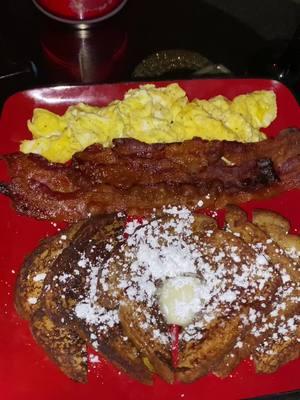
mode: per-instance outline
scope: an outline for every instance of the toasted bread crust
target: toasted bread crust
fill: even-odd
[[[78,334],[67,327],[62,327],[55,324],[42,309],[38,309],[33,313],[31,320],[31,329],[34,337],[37,342],[45,351],[48,355],[65,374],[76,381],[83,383],[87,383],[87,349],[86,343]]]
[[[209,331],[203,341],[190,341],[184,345],[180,352],[180,356],[176,378],[180,381],[187,383],[192,382],[201,377],[209,373],[213,368],[232,348],[235,343],[238,336],[244,329],[240,323],[240,315],[237,315],[227,320],[220,318],[218,322]]]
[[[74,225],[65,232],[44,241],[26,260],[20,272],[17,282],[15,301],[17,310],[22,317],[29,320],[33,335],[49,356],[66,375],[79,382],[87,382],[87,346],[91,345],[97,351],[127,374],[145,384],[151,384],[155,373],[170,384],[176,380],[189,383],[211,372],[220,377],[227,377],[241,361],[249,356],[253,357],[257,373],[271,373],[285,363],[300,355],[299,335],[300,292],[299,279],[300,254],[296,245],[296,251],[291,256],[289,244],[298,243],[299,237],[288,234],[289,223],[283,217],[260,210],[254,213],[254,223],[250,223],[244,211],[234,206],[227,209],[225,229],[219,229],[215,219],[199,214],[193,215],[187,232],[182,227],[182,220],[177,227],[172,211],[167,215],[162,214],[135,228],[130,240],[126,241],[125,219],[114,214],[94,217]],[[145,244],[145,237],[155,229],[158,233],[158,248],[178,245],[178,236],[193,252],[189,262],[196,262],[192,274],[207,284],[208,290],[203,306],[188,326],[183,328],[179,336],[178,363],[174,365],[172,355],[172,340],[169,326],[160,310],[157,291],[164,280],[169,278],[156,269],[156,260],[152,265],[152,273],[146,258],[139,259],[137,251],[140,237]],[[172,258],[172,268],[179,268],[186,261],[179,257],[179,262]],[[147,255],[151,256],[151,243]],[[137,285],[141,277],[141,286]]]
[[[15,288],[15,304],[18,314],[24,319],[30,319],[33,314],[39,307],[39,299],[43,291],[45,283],[45,278],[51,269],[54,262],[64,249],[68,247],[74,237],[82,225],[82,222],[78,222],[61,234],[44,239],[40,244],[38,248],[33,251],[29,256],[27,256],[19,272]],[[37,300],[30,303],[30,298]]]
[[[166,323],[163,321],[161,316],[156,315],[155,322],[152,326],[145,329],[141,329],[142,322],[145,321],[145,310],[139,308],[139,305],[131,304],[122,304],[120,308],[120,318],[122,327],[125,333],[136,347],[149,361],[158,375],[169,383],[174,383],[174,370],[172,366],[171,341],[170,339],[167,343],[162,343],[158,340],[154,341],[151,333],[149,332],[155,329],[161,332],[167,333],[169,329]]]
[[[231,231],[238,234],[248,244],[254,246],[262,242],[266,254],[274,264],[279,267],[278,273],[288,280],[279,292],[273,294],[273,302],[257,320],[249,328],[244,336],[240,337],[240,346],[234,348],[224,358],[214,370],[214,374],[220,377],[226,377],[231,373],[241,360],[253,356],[257,373],[273,373],[283,364],[299,356],[299,344],[297,340],[297,332],[299,332],[299,321],[297,317],[300,311],[299,296],[300,292],[299,283],[299,270],[297,265],[299,261],[299,256],[293,258],[289,257],[290,244],[298,243],[299,237],[288,233],[290,228],[289,222],[281,216],[273,212],[262,210],[254,210],[253,215],[253,224],[248,221],[244,212],[235,206],[230,206],[226,215],[227,225]],[[280,328],[283,322],[290,320],[291,328],[296,330],[296,334],[287,327]],[[283,340],[278,332],[287,332]],[[293,322],[294,315],[296,318]]]

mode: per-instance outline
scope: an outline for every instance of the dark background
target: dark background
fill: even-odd
[[[76,29],[60,23],[54,23],[40,13],[29,0],[9,0],[1,2],[2,20],[0,28],[0,97],[1,103],[10,94],[16,91],[36,86],[60,83],[115,81],[132,80],[132,70],[142,59],[156,51],[168,49],[183,49],[196,51],[208,58],[213,62],[225,65],[234,76],[260,76],[277,77],[269,66],[283,54],[299,23],[300,7],[297,1],[279,0],[202,0],[130,0],[123,10],[116,16],[91,28],[88,34],[89,38],[83,40]],[[104,61],[111,57],[111,49],[116,45],[120,32],[126,33],[126,52],[122,65],[111,74],[96,74],[94,69],[108,68]],[[43,43],[55,50],[58,61],[64,69],[64,73],[54,73],[51,69],[43,48]],[[77,62],[85,63],[84,68],[89,77],[72,75],[70,71]],[[289,84],[298,95],[298,77]],[[189,77],[187,72],[181,71],[182,77]],[[300,71],[300,48],[299,50],[299,65]],[[78,62],[79,52],[82,56]]]
[[[0,48],[0,105],[14,92],[32,87],[62,83],[117,81],[131,80],[133,69],[146,57],[160,50],[178,49],[191,50],[203,55],[215,63],[221,63],[230,70],[232,76],[279,78],[278,69],[272,67],[285,53],[298,26],[300,18],[300,1],[278,0],[154,0],[131,0],[119,14],[107,21],[97,24],[84,33],[63,24],[53,22],[39,12],[29,0],[2,0],[1,5]],[[283,81],[289,85],[299,100],[300,88],[300,39],[295,42],[292,49],[293,63],[293,73],[282,77]],[[299,393],[280,397],[282,399],[299,399]],[[178,77],[190,77],[189,71],[178,71]],[[53,51],[51,63],[45,51],[45,46]],[[120,51],[120,43],[126,44],[125,50]],[[286,65],[285,55],[282,63]],[[274,399],[279,397],[265,397]]]

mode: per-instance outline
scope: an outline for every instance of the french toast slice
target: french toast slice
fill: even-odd
[[[244,336],[248,328],[247,315],[252,311],[260,312],[262,300],[264,300],[264,306],[268,307],[280,281],[274,267],[264,257],[260,257],[247,243],[240,238],[228,232],[217,230],[213,234],[209,232],[205,238],[201,237],[200,249],[205,262],[211,266],[211,272],[207,279],[215,280],[215,286],[210,299],[203,311],[192,324],[184,329],[180,336],[179,359],[177,373],[177,379],[184,382],[190,382],[212,371],[231,350],[236,344],[239,337]]]
[[[284,312],[281,312],[280,320],[271,335],[257,347],[253,356],[257,373],[273,373],[282,365],[299,357],[300,353],[300,281],[290,279],[286,284],[286,288],[278,302],[281,307],[284,305]],[[300,238],[298,235],[290,234],[290,225],[288,221],[278,214],[263,210],[256,210],[253,214],[253,223],[258,226],[272,238],[281,248],[284,254],[291,258],[291,263],[298,272],[300,269]]]
[[[15,292],[15,305],[18,313],[22,318],[30,320],[30,324],[33,335],[38,344],[44,349],[49,356],[66,375],[79,382],[86,382],[87,376],[87,353],[85,341],[80,338],[75,332],[66,327],[62,328],[55,324],[43,310],[41,306],[41,299],[43,295],[46,277],[51,269],[53,264],[56,259],[70,243],[83,223],[79,221],[63,232],[42,241],[40,245],[25,261],[20,271],[17,281]]]
[[[234,206],[230,206],[226,214],[226,221],[229,229],[240,236],[251,246],[260,248],[264,255],[269,258],[276,268],[281,277],[283,283],[278,287],[273,299],[272,308],[262,313],[249,316],[251,323],[245,335],[240,337],[232,351],[224,357],[222,361],[214,370],[215,376],[224,377],[229,375],[241,360],[250,356],[254,358],[257,371],[262,373],[277,369],[281,364],[290,360],[293,354],[297,357],[297,351],[287,350],[290,342],[294,341],[294,334],[288,325],[283,329],[284,320],[291,321],[299,312],[299,287],[297,261],[289,256],[291,252],[290,243],[298,243],[299,237],[287,234],[290,228],[289,222],[281,216],[273,212],[261,210],[254,210],[252,224],[248,221],[245,212]],[[280,332],[290,332],[286,335],[283,341]],[[297,330],[298,323],[297,318],[292,328]],[[281,339],[282,345],[277,344]]]
[[[269,258],[273,265],[279,265],[282,271],[286,271],[295,282],[300,281],[300,271],[297,266],[297,262],[293,262],[291,259],[276,242],[270,238],[270,235],[256,225],[248,221],[246,213],[243,210],[236,206],[228,206],[226,214],[226,221],[228,229],[237,235],[240,235],[244,241],[254,247],[261,248],[264,254]]]
[[[152,225],[159,226],[157,238],[161,245],[165,242],[164,235],[168,235],[174,232],[174,227],[171,222],[174,218],[170,215],[161,215],[158,217],[147,221],[143,224],[133,223],[132,226],[127,226],[127,235],[129,231],[129,242],[125,242],[112,253],[107,265],[105,269],[100,272],[99,277],[99,290],[102,294],[100,302],[105,308],[112,309],[119,306],[119,316],[121,325],[124,333],[139,351],[146,363],[157,374],[163,379],[169,383],[173,383],[174,379],[174,371],[172,363],[171,338],[169,327],[162,315],[158,306],[157,300],[155,295],[148,296],[146,292],[148,287],[150,291],[157,290],[159,284],[159,280],[153,279],[149,276],[143,283],[139,282],[139,273],[143,274],[143,268],[141,265],[141,271],[131,269],[132,265],[139,262],[137,252],[139,238],[133,246],[129,244],[132,239],[130,235],[140,238],[146,235],[144,229]]]
[[[164,214],[157,216],[143,225],[136,227],[133,239],[129,237],[129,243],[125,243],[117,249],[117,253],[109,262],[109,274],[100,275],[99,287],[110,287],[112,296],[101,297],[107,307],[116,307],[116,299],[121,299],[121,303],[119,315],[124,332],[149,362],[158,375],[171,384],[174,380],[174,369],[172,359],[172,342],[170,332],[170,328],[160,310],[157,293],[164,278],[160,277],[147,276],[147,271],[141,266],[140,274],[148,277],[144,280],[139,278],[139,273],[131,266],[137,263],[147,264],[148,260],[139,255],[139,245],[140,239],[149,237],[150,251],[153,251],[153,257],[159,256],[155,251],[155,247],[174,246],[174,238],[181,237],[186,243],[193,244],[196,236],[198,241],[206,231],[213,233],[217,228],[216,220],[205,215],[198,214],[191,217],[186,215],[184,210],[171,209]],[[182,219],[179,224],[176,215],[182,211]],[[180,224],[190,224],[190,228],[185,231]],[[148,293],[154,290],[153,295]],[[172,252],[168,257],[172,257]]]
[[[94,347],[105,358],[111,362],[126,374],[144,384],[149,385],[153,385],[153,374],[157,372],[145,357],[133,343],[128,336],[125,335],[122,326],[119,324],[113,327],[106,336],[101,336],[101,343],[99,340],[93,341]]]
[[[150,364],[155,372],[168,383],[174,383],[174,372],[172,364],[171,341],[171,336],[169,330],[169,328],[156,306],[154,310],[148,310],[140,304],[131,302],[122,302],[119,313],[121,324],[124,332],[143,356]]]
[[[45,293],[43,300],[46,311],[59,326],[68,326],[77,332],[101,354],[131,376],[147,384],[152,384],[152,374],[146,366],[139,352],[124,334],[119,323],[118,308],[108,310],[102,306],[102,294],[98,292],[97,286],[98,274],[106,260],[110,255],[114,247],[119,245],[122,240],[125,222],[124,218],[118,218],[114,215],[94,217],[83,225],[70,245],[55,262],[46,282],[48,289]]]
[[[211,371],[216,364],[231,350],[238,336],[243,330],[241,319],[241,315],[238,314],[228,319],[220,317],[211,324],[206,327],[206,332],[195,329],[195,333],[194,337],[186,336],[184,334],[180,335],[179,360],[177,367],[176,377],[179,382],[189,383],[194,381],[199,378],[204,376]],[[197,334],[203,335],[198,338]]]
[[[247,316],[248,325],[243,334],[238,337],[233,347],[215,367],[213,371],[214,375],[223,378],[229,376],[241,361],[250,357],[255,360],[255,367],[259,359],[264,357],[265,353],[261,347],[262,343],[265,343],[264,348],[270,347],[272,342],[277,341],[278,336],[273,336],[280,327],[281,318],[288,319],[288,317],[293,318],[297,310],[294,302],[285,302],[285,310],[279,310],[280,307],[274,308],[273,309],[269,307],[263,312],[258,312],[252,308]],[[281,290],[278,290],[273,297],[273,303],[282,304]],[[268,373],[268,370],[264,371],[260,368],[260,373]],[[273,354],[276,358],[275,353]]]
[[[256,347],[253,356],[256,372],[261,373],[273,373],[280,367],[290,361],[297,359],[300,355],[300,316],[298,315],[290,318],[285,318],[285,320],[277,325],[273,333]]]
[[[109,244],[112,247],[116,245],[116,237],[123,234],[124,226],[124,219],[115,218],[115,215],[106,215],[92,218],[83,224],[70,244],[52,266],[50,273],[47,275],[45,283],[47,287],[43,297],[44,304],[47,311],[53,320],[60,324],[63,317],[65,322],[77,324],[78,322],[75,315],[75,307],[79,299],[83,299],[89,296],[91,279],[97,280],[97,271],[101,266],[102,261],[109,256],[110,252],[104,248]],[[96,277],[91,277],[92,268]]]
[[[277,221],[274,213],[254,212],[253,224],[249,222],[245,213],[237,207],[229,207],[226,217],[226,229],[220,229],[215,219],[201,214],[192,214],[189,210],[171,207],[148,220],[127,222],[124,217],[109,215],[93,217],[70,228],[70,234],[60,234],[40,246],[25,263],[19,279],[16,298],[21,314],[28,318],[35,339],[65,374],[80,382],[87,381],[87,349],[89,345],[127,374],[145,384],[151,384],[155,373],[170,384],[175,381],[190,382],[211,372],[219,376],[227,376],[242,359],[252,356],[258,372],[270,373],[284,363],[299,356],[299,262],[298,237],[288,235],[289,223],[281,217]],[[170,279],[178,285],[182,277],[194,278],[199,286],[197,309],[179,336],[178,363],[173,365],[170,321],[163,307],[161,293]],[[28,301],[35,296],[36,302]]]
[[[15,306],[19,315],[24,319],[29,319],[39,307],[39,300],[44,288],[45,278],[51,269],[53,264],[56,259],[70,243],[82,225],[82,222],[78,222],[60,234],[44,239],[37,248],[25,260],[19,272],[15,288]]]
[[[81,338],[76,332],[64,327],[59,326],[52,321],[42,309],[37,309],[31,317],[31,330],[36,341],[44,350],[49,357],[61,370],[64,373],[72,379],[79,382],[83,383],[87,382],[88,365],[87,361],[88,357],[86,341]]]

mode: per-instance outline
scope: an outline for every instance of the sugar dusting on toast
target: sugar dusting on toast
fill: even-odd
[[[158,343],[166,348],[171,348],[171,336],[160,302],[160,290],[168,280],[180,286],[184,281],[176,278],[196,278],[199,283],[201,301],[195,300],[193,321],[184,326],[179,335],[182,354],[189,351],[189,344],[204,344],[214,326],[225,325],[237,317],[236,333],[230,344],[230,351],[224,355],[224,361],[219,360],[220,364],[206,367],[219,376],[227,376],[231,371],[227,356],[233,360],[241,358],[245,354],[254,358],[258,370],[264,371],[265,357],[276,356],[277,344],[281,342],[288,344],[292,341],[299,344],[300,301],[300,287],[296,277],[299,270],[299,250],[275,247],[274,253],[277,258],[275,263],[269,249],[276,243],[270,236],[264,241],[246,241],[245,232],[229,228],[219,229],[214,219],[195,214],[183,207],[165,207],[160,215],[154,214],[146,220],[131,220],[127,223],[123,234],[105,239],[102,252],[97,252],[97,244],[89,246],[89,250],[78,250],[77,263],[71,272],[58,272],[53,275],[51,286],[61,286],[67,288],[69,283],[75,279],[83,279],[85,288],[75,300],[72,318],[83,322],[89,329],[89,342],[97,351],[103,339],[108,337],[113,329],[118,329],[120,340],[128,343],[131,339],[127,332],[120,329],[124,326],[120,312],[121,307],[132,305],[134,318],[130,329],[148,333],[149,347]],[[45,281],[44,291],[49,290],[49,281],[43,271],[30,277],[36,283]],[[187,313],[187,307],[179,302],[177,313]],[[40,298],[31,296],[26,301],[35,306]],[[281,256],[286,258],[288,265],[279,263]],[[61,318],[61,324],[67,324],[66,318]],[[252,349],[245,353],[246,346]]]
[[[193,225],[196,217],[186,208],[169,207],[164,209],[164,215],[160,218],[153,218],[141,224],[135,220],[128,223],[125,232],[127,238],[117,250],[108,243],[106,247],[112,254],[107,260],[97,260],[92,263],[82,255],[78,264],[78,268],[89,268],[90,272],[87,281],[90,288],[88,297],[79,301],[75,308],[76,315],[90,323],[99,325],[99,329],[106,330],[119,323],[118,312],[118,307],[109,311],[97,303],[98,297],[108,292],[112,293],[116,290],[116,297],[121,303],[128,301],[137,303],[147,307],[145,314],[147,321],[142,321],[141,325],[144,329],[149,328],[153,322],[153,316],[150,309],[157,304],[157,291],[164,281],[173,277],[182,276],[198,276],[203,283],[202,304],[195,322],[189,325],[182,334],[182,340],[193,340],[202,338],[202,332],[219,313],[229,317],[233,309],[237,314],[246,303],[259,301],[263,309],[264,301],[269,302],[261,294],[266,284],[272,277],[275,271],[263,251],[263,246],[257,246],[246,253],[239,246],[240,239],[232,237],[228,234],[222,233],[224,241],[222,246],[216,247],[212,229],[201,231],[201,238],[193,233]],[[247,324],[250,318],[254,322],[254,315],[258,316],[262,313],[250,307],[249,316],[241,316],[241,322]],[[153,340],[167,341],[164,333],[153,330]],[[117,264],[118,277],[114,277],[113,285],[110,274],[113,264]]]
[[[103,307],[97,304],[98,297],[97,296],[97,285],[99,270],[103,261],[102,259],[97,259],[96,263],[92,263],[83,253],[78,263],[78,268],[88,268],[90,272],[87,277],[87,281],[86,283],[89,287],[88,296],[77,303],[75,307],[75,313],[78,318],[83,319],[89,324],[96,325],[99,327],[99,330],[107,330],[112,327],[119,322],[118,311],[116,310],[107,310]]]

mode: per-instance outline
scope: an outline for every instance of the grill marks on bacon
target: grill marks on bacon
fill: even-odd
[[[276,138],[257,143],[247,144],[223,141],[205,141],[197,138],[183,143],[149,145],[130,139],[115,140],[113,148],[104,148],[100,145],[94,145],[75,155],[70,165],[53,164],[38,155],[18,153],[2,156],[8,163],[11,179],[10,183],[0,185],[0,192],[11,197],[17,211],[37,218],[63,220],[71,222],[94,214],[124,211],[142,215],[154,208],[158,208],[168,204],[195,207],[201,199],[204,206],[222,207],[229,203],[237,203],[250,200],[254,198],[270,197],[284,190],[300,187],[300,131],[292,128],[279,134]]]

